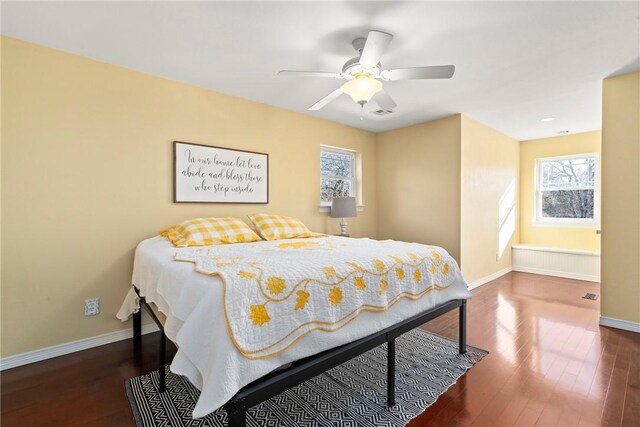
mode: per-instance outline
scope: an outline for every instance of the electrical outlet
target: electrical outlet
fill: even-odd
[[[84,313],[85,316],[91,316],[98,315],[99,313],[99,298],[91,298],[93,299],[89,299],[85,300]]]

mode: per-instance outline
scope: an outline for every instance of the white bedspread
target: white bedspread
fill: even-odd
[[[279,240],[250,245],[228,244],[205,248],[179,248],[175,257],[177,261],[193,262],[196,272],[223,278],[225,320],[233,342],[239,351],[246,357],[254,359],[270,357],[291,347],[303,336],[318,330],[333,332],[348,324],[363,311],[383,312],[402,298],[418,299],[430,292],[443,292],[459,279],[455,261],[442,248],[412,243],[327,237],[297,241]]]
[[[220,407],[244,386],[285,364],[361,338],[435,306],[454,299],[467,299],[471,296],[454,260],[446,275],[451,278],[451,283],[439,292],[426,292],[417,300],[401,298],[383,314],[378,311],[363,311],[346,326],[332,332],[317,330],[301,337],[296,344],[273,356],[257,360],[253,360],[242,355],[233,342],[225,318],[223,296],[224,285],[219,277],[202,274],[195,271],[193,263],[173,261],[178,251],[165,237],[154,237],[140,243],[136,251],[134,266],[133,282],[147,301],[156,303],[161,311],[167,316],[165,331],[168,337],[178,345],[179,349],[170,368],[175,373],[187,376],[193,384],[202,391],[193,414],[194,418],[200,418]],[[129,294],[118,317],[125,321],[136,309],[135,295]],[[232,245],[241,252],[244,245],[254,251],[273,247],[273,241]],[[346,238],[336,237],[325,237],[327,245],[342,245]],[[356,239],[357,246],[375,246],[381,243],[367,239]],[[200,249],[212,257],[222,246],[213,246]],[[420,249],[432,251],[433,247],[411,244],[414,252],[418,253]],[[280,243],[312,242],[310,239],[290,239]],[[407,245],[399,242],[388,242],[391,246]],[[445,251],[438,247],[437,252],[448,257]],[[432,280],[426,274],[422,280]]]

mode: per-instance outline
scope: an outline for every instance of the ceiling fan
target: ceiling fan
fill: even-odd
[[[348,94],[357,103],[361,105],[361,121],[363,106],[372,99],[381,109],[392,110],[398,106],[384,89],[382,81],[389,81],[419,79],[447,79],[452,77],[455,71],[455,65],[428,66],[383,70],[380,61],[382,56],[394,35],[384,32],[372,30],[368,34],[367,38],[357,38],[351,43],[359,55],[345,62],[340,73],[336,73],[316,71],[295,71],[285,70],[279,71],[278,75],[286,76],[325,77],[348,80],[343,85],[314,104],[308,110],[315,111],[321,109],[344,93]]]

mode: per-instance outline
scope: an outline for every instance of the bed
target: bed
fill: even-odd
[[[374,347],[386,343],[388,351],[388,404],[393,406],[394,339],[403,333],[451,310],[460,309],[460,352],[465,353],[465,302],[471,296],[455,262],[442,248],[410,243],[330,236],[318,238],[293,239],[191,248],[176,248],[165,238],[158,236],[141,242],[136,250],[132,287],[118,315],[123,321],[133,315],[135,341],[139,341],[141,333],[141,307],[147,309],[162,331],[160,366],[164,367],[164,349],[166,337],[176,343],[178,350],[171,365],[171,371],[187,377],[201,392],[192,417],[200,418],[223,406],[227,409],[229,426],[243,426],[248,408]],[[275,276],[287,278],[288,282],[268,281]],[[160,391],[164,391],[164,379],[161,368]],[[281,270],[284,264],[293,266],[288,273]],[[338,286],[341,291],[336,305]]]

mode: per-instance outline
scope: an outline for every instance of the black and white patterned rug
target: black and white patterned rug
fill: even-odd
[[[386,406],[386,345],[380,346],[266,401],[248,411],[247,426],[403,426],[427,408],[471,367],[488,353],[469,346],[466,355],[458,355],[458,343],[426,332],[416,328],[396,339],[396,405],[389,410]],[[167,369],[167,392],[160,395],[157,391],[159,378],[158,371],[128,380],[126,384],[126,390],[138,427],[170,426],[175,427],[203,427],[226,426],[227,413],[222,408],[204,418],[193,420],[191,414],[200,393],[186,378],[173,374]]]

